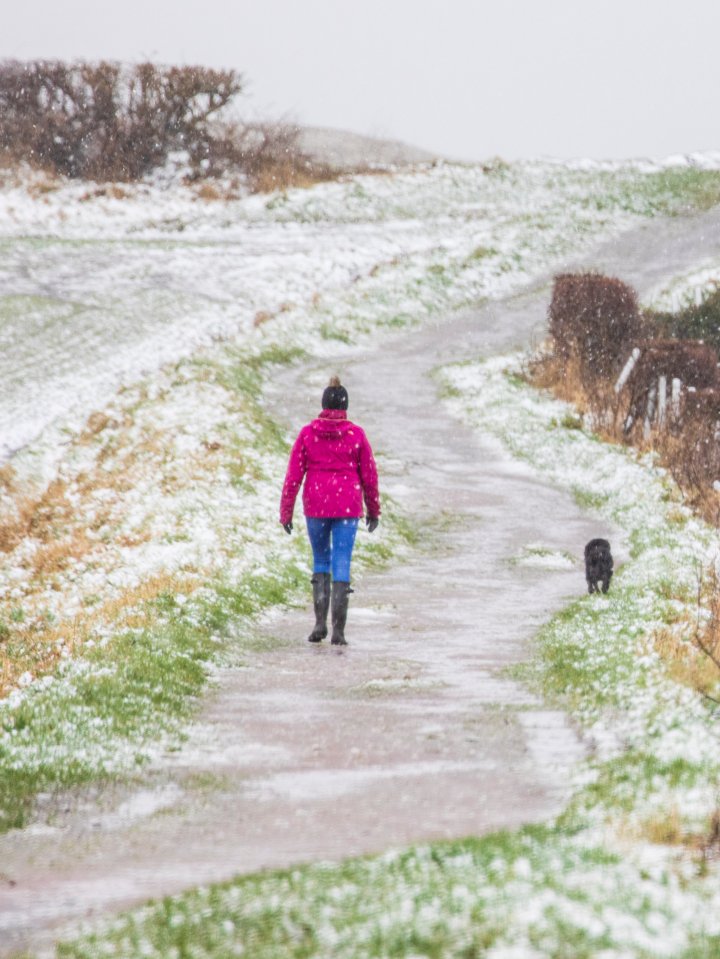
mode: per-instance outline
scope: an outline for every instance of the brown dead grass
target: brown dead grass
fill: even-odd
[[[720,704],[720,577],[712,567],[698,582],[696,608],[694,612],[686,611],[679,613],[675,623],[656,631],[652,638],[654,648],[665,664],[669,675],[676,681],[695,690],[712,702]]]
[[[710,862],[720,859],[720,809],[716,809],[709,815],[704,823],[691,826],[684,822],[681,813],[675,805],[665,812],[659,812],[638,822],[620,824],[619,834],[631,842],[648,841],[654,844],[673,847],[688,853],[695,859],[702,874],[708,867]]]
[[[115,596],[56,625],[39,626],[37,617],[31,617],[29,624],[12,623],[7,602],[0,607],[0,620],[6,624],[8,631],[5,639],[0,645],[0,697],[7,695],[18,683],[20,676],[29,671],[34,675],[42,675],[53,671],[62,659],[79,653],[97,626],[110,623],[117,630],[151,627],[155,613],[150,604],[164,593],[191,595],[201,584],[204,578],[198,573],[169,574],[161,573],[134,587],[119,591]]]
[[[203,182],[195,191],[196,198],[207,202],[215,202],[224,199],[223,195],[216,184],[208,182]]]
[[[8,553],[13,551],[24,539],[30,537],[42,543],[46,543],[58,538],[73,516],[73,509],[66,495],[66,482],[61,479],[56,479],[38,496],[18,494],[14,495],[10,504],[6,505],[5,514],[0,520],[0,552]]]
[[[680,635],[674,629],[666,628],[655,633],[653,637],[653,646],[665,664],[669,675],[675,681],[704,694],[711,694],[720,679],[717,669],[709,658],[702,653],[693,642],[691,637]]]
[[[0,465],[0,490],[7,492],[14,492],[16,481],[16,474],[14,468],[9,464]]]
[[[671,845],[687,845],[693,841],[683,824],[682,819],[677,807],[673,806],[667,813],[654,816],[647,819],[642,823],[639,831],[641,836],[654,844]]]
[[[527,362],[524,369],[525,377],[530,384],[539,389],[550,391],[561,400],[573,404],[582,415],[589,410],[587,397],[583,387],[579,364],[576,358],[571,356],[566,358],[548,350],[541,353]]]
[[[256,193],[266,193],[294,188],[307,188],[322,182],[340,179],[340,173],[329,166],[302,163],[298,163],[293,158],[286,161],[273,162],[253,172],[250,178],[252,191]]]
[[[79,198],[81,202],[87,202],[94,199],[105,198],[109,198],[119,200],[127,199],[131,195],[129,191],[114,183],[108,183],[85,192]]]
[[[622,413],[611,388],[600,381],[590,381],[574,354],[566,357],[554,352],[549,347],[525,363],[524,372],[526,380],[537,389],[546,390],[558,398],[572,405],[584,416],[588,416],[593,430],[601,438],[614,442],[622,441]]]
[[[714,527],[720,527],[720,493],[713,487],[713,480],[720,475],[720,444],[715,436],[715,425],[691,420],[681,432],[654,431],[651,438],[651,445],[659,454],[662,461],[683,493],[684,499],[694,512]]]
[[[33,555],[31,561],[31,566],[34,576],[48,578],[67,569],[73,561],[78,561],[86,557],[95,544],[90,541],[85,530],[79,529],[72,532],[70,536],[58,541],[48,543],[40,547]]]
[[[48,174],[45,174],[36,178],[30,182],[27,188],[27,192],[31,198],[38,199],[46,196],[58,190],[61,182]]]
[[[195,452],[176,457],[173,432],[155,427],[151,421],[138,430],[134,411],[148,398],[139,389],[132,394],[124,412],[110,414],[99,410],[89,416],[82,430],[70,441],[62,474],[44,489],[35,489],[22,482],[9,465],[0,469],[0,561],[5,571],[18,566],[29,573],[20,590],[0,599],[0,697],[16,686],[25,671],[35,676],[53,672],[61,658],[74,655],[101,625],[117,630],[152,625],[152,601],[164,592],[191,594],[206,577],[189,568],[177,574],[160,573],[133,589],[118,589],[108,584],[99,589],[100,596],[83,595],[84,609],[70,613],[67,602],[73,602],[73,565],[82,562],[84,569],[112,570],[118,548],[132,549],[150,541],[153,535],[152,517],[146,516],[132,529],[124,521],[123,493],[151,480],[155,487],[172,494],[206,478],[228,454],[220,441],[212,435]],[[73,471],[76,453],[84,465],[82,471]]]

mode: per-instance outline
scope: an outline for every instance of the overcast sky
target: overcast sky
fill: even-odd
[[[9,0],[0,35],[0,57],[143,60],[231,67],[242,71],[248,82],[247,110],[255,116],[288,116],[300,122],[401,139],[451,157],[478,159],[499,156],[615,157],[658,156],[720,147],[718,96],[720,89],[720,0],[360,0],[111,0]]]

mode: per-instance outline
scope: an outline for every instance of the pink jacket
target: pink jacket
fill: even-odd
[[[296,497],[304,479],[303,504],[305,516],[320,518],[348,517],[357,519],[363,515],[363,498],[369,519],[380,517],[377,470],[370,445],[363,430],[348,420],[346,412],[341,410],[323,410],[319,417],[302,428],[292,448],[281,497],[280,522],[284,524],[292,520]]]

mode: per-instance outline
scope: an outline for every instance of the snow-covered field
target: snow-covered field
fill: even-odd
[[[292,596],[301,577],[299,543],[277,535],[276,506],[285,453],[284,437],[259,403],[263,383],[276,363],[299,361],[304,352],[341,360],[346,344],[396,333],[466,304],[511,294],[597,243],[656,215],[693,205],[703,169],[718,166],[715,157],[667,164],[443,164],[419,171],[361,178],[268,197],[207,200],[194,189],[160,183],[100,191],[86,185],[8,181],[0,192],[0,277],[0,433],[4,457],[21,448],[3,472],[0,494],[4,553],[0,554],[0,628],[3,638],[0,756],[3,773],[41,789],[64,782],[60,771],[73,768],[84,780],[108,769],[125,770],[147,754],[158,735],[176,732],[187,710],[175,702],[203,685],[199,677],[164,701],[134,685],[124,667],[147,637],[148,674],[165,655],[169,666],[179,626],[204,629],[204,647],[176,655],[205,662],[222,654],[222,633],[232,612],[242,616]],[[675,880],[674,854],[634,840],[657,803],[683,802],[691,828],[699,829],[712,805],[715,738],[704,707],[687,689],[669,684],[645,639],[639,652],[627,639],[646,635],[663,617],[665,599],[656,595],[662,555],[674,549],[670,590],[688,590],[686,571],[708,555],[710,535],[675,503],[669,532],[664,478],[577,431],[563,430],[558,406],[509,381],[498,362],[448,375],[474,398],[475,424],[496,434],[557,481],[583,488],[585,446],[601,461],[612,496],[601,506],[622,527],[642,558],[621,575],[616,602],[581,608],[547,632],[546,648],[571,642],[598,659],[578,665],[577,715],[598,740],[598,779],[622,747],[666,765],[685,758],[694,770],[679,794],[662,778],[623,816],[614,815],[617,793],[590,808],[580,784],[584,837],[562,849],[583,870],[582,843],[630,844],[633,851],[625,886],[647,872],[653,879],[651,921],[663,930],[706,899],[708,888]],[[534,955],[527,916],[566,915],[556,896],[576,897],[570,885],[553,897],[530,862],[502,900],[508,940],[496,956]],[[137,719],[123,723],[96,703],[97,684],[137,708]],[[624,897],[607,888],[596,902],[614,916]],[[382,531],[395,551],[404,548],[400,518]],[[688,937],[669,937],[667,955],[676,955]],[[550,667],[539,679],[552,688]]]
[[[270,196],[206,199],[201,189],[159,183],[102,188],[27,175],[19,184],[9,178],[0,192],[0,459],[32,441],[50,424],[76,410],[88,413],[115,389],[220,338],[252,338],[254,326],[273,318],[272,337],[285,328],[296,339],[302,330],[316,337],[324,319],[332,335],[356,335],[357,324],[374,327],[379,305],[388,324],[420,320],[429,310],[507,293],[560,260],[675,203],[661,181],[662,165],[524,163],[508,166],[499,162],[485,167],[443,164],[423,171],[361,178]],[[718,158],[695,159],[695,165],[664,168],[672,175],[694,174]]]

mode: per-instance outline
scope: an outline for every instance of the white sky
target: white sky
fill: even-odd
[[[658,156],[720,147],[717,98],[720,91],[720,0],[360,0],[111,0],[9,0],[0,35],[0,57],[141,60],[234,67],[248,80],[247,110],[254,116],[288,116],[300,122],[401,139],[449,156],[476,160],[498,155],[510,158],[542,155],[607,157]]]

